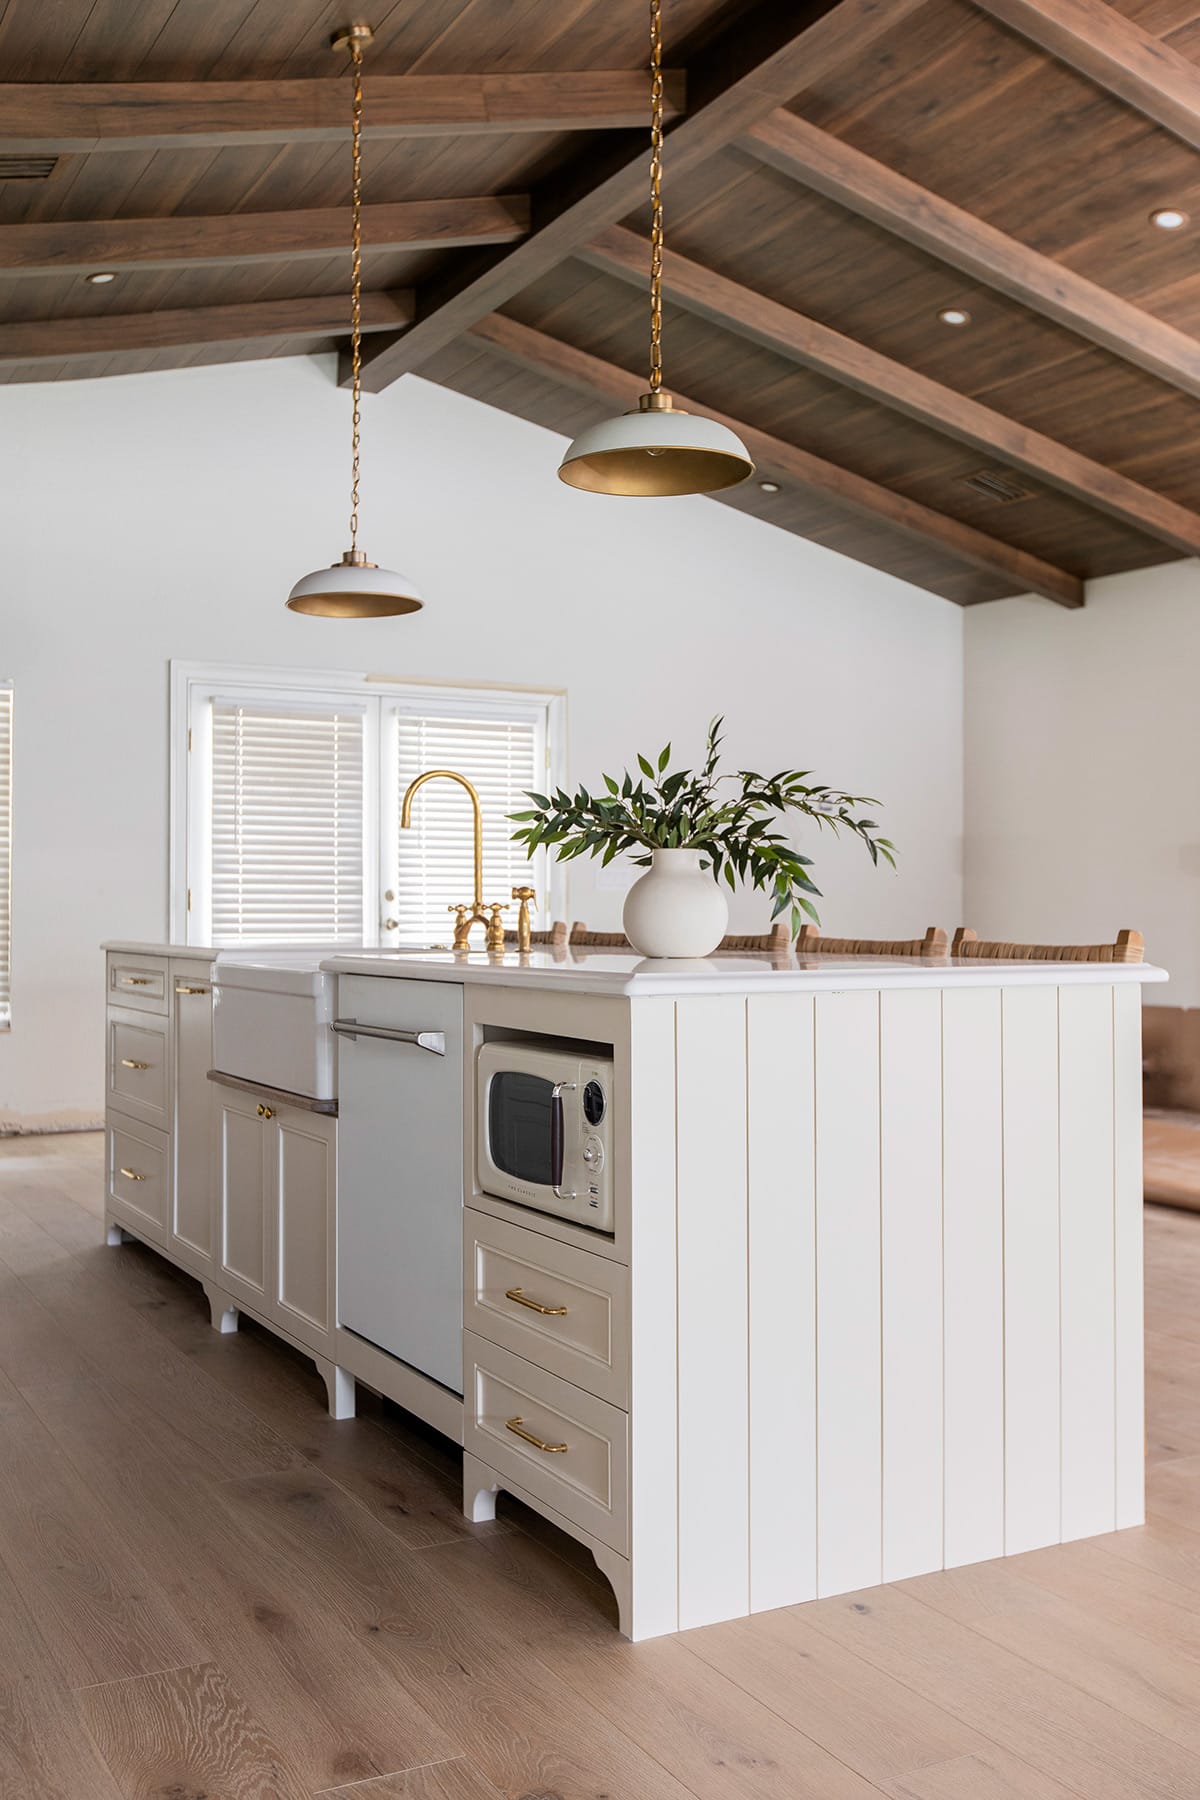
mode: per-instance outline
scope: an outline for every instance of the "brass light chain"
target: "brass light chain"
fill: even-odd
[[[352,412],[352,482],[350,528],[352,556],[357,552],[360,463],[361,340],[362,202],[362,157],[361,152],[363,100],[361,72],[364,52],[358,37],[351,35],[349,49],[352,61],[354,86],[352,121],[352,291],[351,314]]]
[[[650,329],[650,392],[657,395],[662,386],[662,306],[663,216],[662,191],[664,95],[662,67],[662,33],[661,0],[650,0],[651,46],[651,144],[650,175],[651,214]]]

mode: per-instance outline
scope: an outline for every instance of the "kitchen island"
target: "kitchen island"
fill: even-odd
[[[617,1590],[623,1630],[640,1638],[1132,1525],[1143,1517],[1140,984],[1166,978],[1149,965],[740,957],[671,964],[613,953],[512,956],[366,954],[332,959],[340,981],[454,983],[464,991],[464,1422],[466,1510],[487,1518],[499,1489],[513,1492],[587,1544]],[[483,1191],[473,1073],[481,1045],[492,1039],[573,1039],[613,1047],[614,1218],[608,1235]]]
[[[216,1323],[229,1330],[241,1307],[315,1358],[341,1411],[350,1410],[355,1378],[391,1396],[464,1445],[464,1507],[478,1521],[509,1491],[587,1545],[615,1589],[623,1630],[637,1639],[1136,1524],[1143,1514],[1140,984],[1166,978],[1149,965],[730,956],[672,965],[614,952],[516,954],[349,952],[323,962],[337,990],[339,1117],[289,1110],[286,1095],[213,1086],[212,1226],[203,1255],[174,1248],[169,1195],[159,1235],[146,1226],[146,1186],[110,1193],[110,1224],[143,1237],[204,1279]],[[603,1229],[500,1193],[484,1171],[476,1071],[510,1045],[612,1061],[605,1155],[613,1210]],[[110,947],[110,964],[174,1025],[174,994],[196,986],[166,961],[160,1002],[152,946]],[[366,1216],[389,1232],[384,1253],[358,1257],[353,1288],[347,1264]],[[119,1127],[151,1076],[135,1070],[115,1092]],[[357,1331],[345,1312],[370,1301]]]

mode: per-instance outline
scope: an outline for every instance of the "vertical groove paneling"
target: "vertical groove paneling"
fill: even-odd
[[[685,1628],[745,1614],[749,1609],[746,1048],[746,999],[722,996],[679,1000],[677,1004],[677,1109],[679,1457],[679,1626]]]
[[[1132,985],[1113,988],[1114,1020],[1115,1293],[1116,1525],[1118,1529],[1143,1522],[1145,1511],[1145,1450],[1143,1356],[1143,1220],[1141,1030],[1141,989]]]
[[[942,1267],[942,1050],[941,995],[936,989],[882,991],[880,998],[880,1086],[883,1458],[882,1580],[897,1580],[941,1567],[943,1550]]]
[[[943,991],[945,1443],[945,1565],[950,1567],[1000,1556],[1004,1548],[1004,1346],[1001,1039],[1000,989],[968,988]]]
[[[1012,1554],[1058,1541],[1060,1528],[1060,1410],[1058,989],[1029,986],[1003,990],[1003,1134],[1005,1302],[1005,1552]]]
[[[631,1001],[630,1014],[631,1163],[632,1167],[630,1289],[633,1386],[630,1417],[632,1586],[634,1632],[639,1638],[678,1630],[678,1521],[677,1442],[675,1004],[670,998]]]
[[[1114,1280],[1114,1129],[1113,988],[1080,985],[1060,989],[1060,1147],[1062,1294],[1062,1536],[1064,1540],[1110,1531],[1115,1527]]]
[[[747,1093],[749,1198],[750,1606],[755,1611],[810,1599],[816,1594],[816,1399],[814,1223],[814,1076],[812,995],[789,993],[751,996],[747,1011]],[[785,1353],[779,1325],[787,1320]]]
[[[882,1538],[879,1096],[879,993],[867,991],[823,992],[816,996],[816,1153],[818,1592],[824,1596],[876,1584],[881,1580]]]

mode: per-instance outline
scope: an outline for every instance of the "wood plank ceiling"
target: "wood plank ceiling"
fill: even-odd
[[[665,372],[676,397],[736,425],[759,464],[758,476],[722,500],[964,605],[1030,590],[1067,607],[1081,604],[1086,579],[1200,553],[1200,461],[1192,451],[1200,389],[1200,0],[671,0],[666,0],[668,90]],[[312,0],[0,0],[0,382],[53,380],[341,349],[344,380],[349,181],[346,67],[327,47],[343,11]],[[409,370],[568,434],[632,401],[645,383],[647,6],[640,0],[371,0],[345,10],[377,28],[367,65],[365,385],[379,393]],[[1166,206],[1188,215],[1176,232],[1150,222]]]

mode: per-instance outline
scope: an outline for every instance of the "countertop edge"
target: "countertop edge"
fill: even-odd
[[[219,949],[212,947],[192,946],[135,940],[111,940],[101,942],[100,949],[106,953],[151,955],[164,956],[179,960],[192,960],[202,962],[214,962],[220,954]]]
[[[840,960],[836,968],[785,968],[718,970],[640,969],[636,971],[590,970],[584,967],[531,968],[473,958],[451,963],[402,954],[393,960],[347,955],[323,960],[321,970],[344,975],[512,986],[549,991],[629,997],[692,996],[711,994],[940,988],[1155,984],[1169,980],[1168,972],[1152,964],[1007,962],[966,959],[930,966],[899,959],[887,966],[853,967]]]

